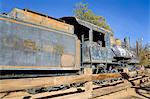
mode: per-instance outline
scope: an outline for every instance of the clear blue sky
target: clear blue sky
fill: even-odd
[[[106,18],[107,22],[112,28],[115,34],[115,37],[122,39],[122,41],[125,36],[129,37],[130,35],[131,43],[134,44],[136,40],[136,39],[140,39],[143,38],[143,43],[150,43],[150,0],[85,0],[83,1],[89,4],[89,7],[95,14],[103,16]],[[15,7],[23,9],[26,8],[37,11],[44,14],[58,18],[65,16],[72,16],[73,14],[73,10],[75,3],[82,1],[84,0],[0,0],[0,13],[4,12],[8,12]]]

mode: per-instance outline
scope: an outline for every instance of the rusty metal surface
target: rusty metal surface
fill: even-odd
[[[111,47],[111,44],[110,37],[112,34],[112,32],[104,29],[93,24],[79,19],[75,17],[62,17],[61,19],[66,21],[69,24],[71,24],[75,26],[75,31],[76,33],[79,37],[81,40],[81,34],[85,36],[88,32],[89,34],[88,39],[83,42],[82,43],[82,56],[83,60],[82,58],[83,63],[87,63],[86,62],[90,63],[92,61],[94,63],[105,63],[107,62],[112,63],[113,54],[110,47]],[[93,41],[94,32],[94,30],[96,34],[97,33],[101,35],[100,40],[101,44],[98,44],[97,41]],[[80,29],[84,29],[83,30],[79,31]],[[87,31],[83,31],[86,29],[87,29]],[[91,58],[90,56],[91,53]],[[82,31],[82,33],[80,32]]]
[[[111,62],[113,57],[112,52],[110,48],[105,48],[107,47],[103,48],[100,46],[96,44],[92,44],[92,46],[90,47],[88,42],[85,42],[83,45],[83,62],[91,61],[90,60],[90,56],[89,49],[91,53],[92,62],[101,62],[99,63],[103,62],[101,63],[106,62]]]
[[[58,30],[63,31],[67,33],[67,32],[73,34],[73,26],[70,25],[59,21],[51,18],[47,16],[43,16],[36,13],[31,12],[22,10],[15,8],[8,14],[8,15],[13,18],[21,20],[28,22],[34,23],[40,25],[50,28],[52,28]]]
[[[10,66],[58,66],[63,67],[61,63],[61,57],[63,54],[67,54],[72,56],[73,57],[72,62],[72,66],[69,67],[75,68],[74,67],[76,63],[75,61],[76,47],[76,37],[70,34],[70,35],[67,34],[63,32],[57,31],[48,31],[43,29],[37,28],[36,28],[22,24],[18,24],[14,22],[10,22],[6,20],[3,20],[1,19],[5,17],[0,16],[1,20],[0,21],[0,65],[5,66],[3,65]],[[9,18],[4,18],[7,19]]]

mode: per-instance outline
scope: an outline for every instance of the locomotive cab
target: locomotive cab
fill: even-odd
[[[113,33],[110,31],[106,30],[88,22],[81,20],[75,17],[62,17],[64,18],[60,18],[65,21],[65,22],[74,26],[74,33],[78,38],[81,42],[81,65],[84,66],[88,65],[96,67],[99,66],[104,66],[108,64],[112,63],[112,54],[110,40],[110,35]]]

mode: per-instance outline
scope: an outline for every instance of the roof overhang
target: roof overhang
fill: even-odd
[[[98,32],[105,33],[103,34],[107,33],[114,34],[112,32],[103,28],[98,26],[86,21],[79,19],[75,17],[62,17],[61,19],[65,20],[66,19],[70,19],[74,20],[79,24],[93,30]]]

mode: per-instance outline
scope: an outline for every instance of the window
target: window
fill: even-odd
[[[105,47],[105,34],[98,32],[93,30],[93,42],[96,42],[103,47]]]

